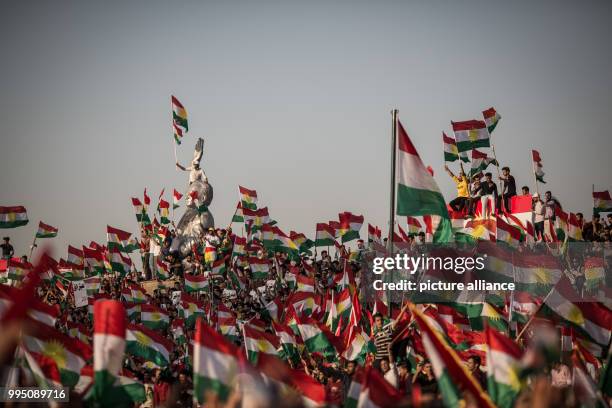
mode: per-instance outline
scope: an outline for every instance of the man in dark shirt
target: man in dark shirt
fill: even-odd
[[[502,182],[502,195],[503,205],[505,209],[509,212],[511,210],[509,206],[510,198],[516,195],[516,185],[514,177],[510,173],[510,168],[506,166],[502,168],[502,175],[499,177]]]
[[[492,180],[492,173],[488,172],[486,173],[485,174],[485,179],[483,184],[482,182],[482,195],[493,195],[494,202],[497,203],[497,199],[498,195],[497,185]]]
[[[2,258],[4,259],[8,259],[14,256],[14,249],[12,245],[10,243],[10,238],[8,237],[4,237],[3,239],[4,243],[0,245],[0,246],[2,250]]]

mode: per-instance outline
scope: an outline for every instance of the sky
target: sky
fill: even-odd
[[[27,226],[1,232],[11,237],[18,254],[26,253],[40,220],[61,229],[53,241],[56,257],[66,256],[67,244],[79,246],[93,240],[104,243],[107,224],[130,231],[138,231],[130,196],[141,196],[146,186],[154,202],[161,189],[185,191],[188,175],[175,169],[171,127],[170,94],[176,95],[188,109],[190,130],[176,154],[184,165],[190,160],[197,137],[206,139],[203,167],[215,191],[211,210],[219,227],[228,225],[238,199],[238,184],[258,191],[260,205],[266,205],[283,230],[314,235],[315,223],[337,218],[338,212],[349,211],[366,216],[362,235],[367,235],[367,222],[387,228],[389,208],[391,109],[399,108],[399,116],[425,163],[433,167],[437,181],[447,201],[455,197],[454,185],[443,170],[442,130],[451,133],[450,122],[481,117],[481,111],[493,105],[503,118],[492,137],[500,164],[510,166],[519,186],[534,187],[530,150],[540,150],[547,182],[540,190],[551,190],[567,210],[590,213],[592,184],[599,190],[612,189],[609,124],[612,105],[611,1],[420,2],[400,1],[251,1],[187,2],[136,1],[124,2],[31,1],[5,3],[0,18],[2,61],[0,68],[0,206],[25,205],[31,222]]]

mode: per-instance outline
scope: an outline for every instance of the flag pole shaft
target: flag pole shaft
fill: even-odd
[[[497,196],[501,196],[501,193],[503,193],[502,188],[503,188],[502,185],[501,175],[499,165],[499,163],[496,157],[496,154],[494,145],[491,139],[491,136],[489,136],[490,138],[490,142],[494,160],[495,160],[497,172],[499,183],[500,191]]]
[[[534,179],[536,191],[539,197],[539,189],[538,182],[536,174],[535,163],[532,157],[532,166]]]
[[[30,251],[28,259],[29,262],[31,262],[32,258],[32,256],[36,243],[37,238],[36,235],[35,236],[31,245]]]
[[[396,167],[396,159],[397,155],[396,151],[397,139],[397,116],[399,111],[396,109],[391,110],[392,120],[391,150],[391,160],[390,167],[391,165],[390,178],[390,191],[389,214],[389,219],[388,246],[388,250],[391,255],[393,254],[393,236],[395,220],[395,208],[396,193],[395,189]]]

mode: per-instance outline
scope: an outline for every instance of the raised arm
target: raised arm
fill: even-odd
[[[455,176],[446,164],[444,167],[444,168],[447,173],[448,173],[451,178],[455,178]]]

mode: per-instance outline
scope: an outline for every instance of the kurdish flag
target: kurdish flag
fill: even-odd
[[[584,259],[584,272],[586,280],[586,287],[587,291],[592,291],[600,286],[604,282],[605,278],[605,267],[604,258],[600,256],[592,256]]]
[[[107,225],[107,237],[108,247],[109,251],[114,250],[122,252],[127,252],[127,246],[129,245],[129,241],[131,233],[112,227]]]
[[[460,159],[464,162],[469,162],[469,159],[467,155],[467,152],[463,152],[459,153],[456,143],[455,139],[447,136],[445,132],[442,133],[443,138],[444,154],[444,162],[451,162],[456,161]]]
[[[488,157],[486,153],[481,152],[475,149],[471,151],[472,162],[470,172],[470,177],[471,177],[480,172],[485,170],[490,164],[497,165],[497,161],[493,158]]]
[[[232,223],[236,222],[237,223],[242,223],[244,222],[244,218],[242,206],[242,202],[240,200],[237,204],[237,205],[236,209],[231,221]]]
[[[180,145],[183,134],[188,132],[188,128],[187,113],[184,107],[181,103],[175,96],[171,96],[172,109],[173,113],[173,119],[172,123],[174,136],[176,143]]]
[[[140,305],[140,311],[141,321],[144,326],[152,330],[163,330],[168,327],[170,323],[170,319],[168,313],[162,309],[152,304],[144,303]]]
[[[300,360],[300,355],[294,333],[288,326],[282,324],[272,320],[272,325],[277,336],[280,342],[280,349],[279,356],[284,359],[297,364]]]
[[[41,355],[47,357],[56,364],[59,371],[62,384],[68,386],[73,387],[77,384],[81,369],[86,365],[86,361],[91,358],[92,354],[91,348],[83,342],[72,338],[58,331],[54,328],[36,321],[31,321],[27,324],[32,330],[23,337],[23,345],[27,351],[36,355]]]
[[[521,368],[522,351],[514,342],[502,334],[488,327],[485,331],[487,346],[487,389],[494,403],[500,408],[510,408],[514,406],[514,402],[524,385],[521,381],[519,375]]]
[[[225,258],[222,258],[212,262],[211,267],[211,274],[216,275],[224,275],[226,271],[226,262]]]
[[[157,257],[156,264],[157,268],[156,273],[158,278],[162,280],[168,280],[170,276],[169,271],[169,267],[167,263],[160,258],[162,257]]]
[[[316,228],[315,247],[330,246],[334,245],[335,241],[335,230],[326,223],[317,223]]]
[[[238,371],[238,351],[235,346],[227,341],[223,336],[207,325],[199,318],[196,323],[196,330],[193,349],[193,380],[195,397],[199,404],[203,404],[205,400],[205,394],[211,392],[216,393],[221,401],[226,401],[233,387]]]
[[[103,251],[83,246],[82,248],[83,250],[84,260],[85,266],[89,267],[91,273],[103,274],[105,270],[104,259]]]
[[[330,332],[317,321],[309,317],[303,318],[298,323],[298,327],[299,333],[306,347],[310,353],[318,353],[329,360],[333,359],[337,357],[337,353],[334,347],[327,337],[326,333],[331,334]]]
[[[81,270],[84,264],[84,256],[83,251],[69,245],[68,249],[68,253],[67,262],[73,265],[80,267]]]
[[[46,224],[41,221],[40,220],[38,229],[36,234],[36,238],[49,238],[56,237],[58,233],[58,229],[56,228]]]
[[[251,363],[256,364],[260,353],[261,354],[278,355],[278,349],[281,347],[278,339],[275,335],[261,331],[261,330],[254,328],[247,324],[244,324],[243,329],[244,345],[248,358]]]
[[[245,248],[247,244],[246,238],[237,236],[235,236],[233,246],[232,252],[232,256],[241,256],[245,254],[246,253]]]
[[[113,393],[110,390],[115,383],[123,365],[125,346],[126,322],[125,310],[123,306],[119,301],[111,300],[97,300],[94,305],[94,333],[93,337],[94,351],[93,363],[94,367],[95,377],[93,393],[93,398],[101,404]]]
[[[184,196],[175,189],[173,189],[173,209],[180,207],[180,201],[182,198]]]
[[[13,228],[25,225],[28,223],[28,219],[27,214],[25,207],[21,206],[11,206],[7,207],[0,207],[0,228]]]
[[[166,367],[170,362],[170,354],[172,351],[172,343],[168,340],[156,332],[148,328],[141,325],[132,324],[128,324],[126,332],[126,352],[152,362],[159,367]]]
[[[248,257],[248,261],[250,268],[252,272],[252,279],[258,280],[267,279],[269,273],[270,267],[269,263],[267,259],[260,259],[256,257]]]
[[[241,186],[239,188],[241,199],[242,207],[252,210],[257,210],[257,200],[258,202],[257,193],[255,190],[251,190]]]
[[[8,271],[7,275],[8,279],[20,281],[25,277],[29,270],[31,270],[33,266],[28,262],[21,262],[19,258],[12,258],[7,260],[7,271]]]
[[[546,183],[543,178],[545,174],[543,171],[542,160],[539,152],[535,150],[532,150],[533,167],[535,176],[538,182],[542,183]]]
[[[163,224],[169,224],[170,222],[169,213],[170,203],[166,201],[162,198],[161,197],[158,203],[158,211],[160,215],[160,223]]]
[[[594,215],[602,212],[612,212],[612,199],[608,190],[604,191],[598,192],[592,192],[594,203]]]
[[[355,215],[350,212],[344,212],[340,214],[339,213],[340,231],[339,233],[341,238],[342,243],[348,242],[352,240],[360,238],[359,233],[364,221],[364,217]]]
[[[490,137],[485,122],[477,120],[468,120],[470,121],[452,122],[451,121],[457,144],[458,152],[468,151],[476,148],[489,147],[490,145]]]
[[[139,198],[133,197],[130,199],[132,200],[132,204],[135,210],[136,216],[136,218],[138,222],[143,224],[144,225],[150,225],[151,223],[150,219],[148,215],[145,207],[142,203]]]
[[[435,242],[448,242],[452,236],[452,230],[445,201],[436,182],[424,165],[401,123],[398,120],[398,150],[399,174],[397,188],[397,214],[409,216],[428,215],[439,215],[441,219],[434,236]]]
[[[500,114],[492,107],[482,112],[489,134],[493,132],[499,122],[501,118]]]
[[[191,292],[195,292],[204,290],[208,288],[208,280],[206,276],[202,275],[195,275],[187,273],[184,274],[185,286],[185,290],[190,293]]]
[[[188,327],[193,327],[195,323],[197,317],[205,317],[206,313],[206,305],[201,301],[196,300],[196,299],[182,292],[181,297],[181,307],[179,310],[179,315],[186,320],[184,321]]]
[[[434,374],[438,382],[439,389],[445,406],[451,407],[460,406],[461,394],[458,387],[460,387],[470,392],[475,399],[476,405],[480,407],[485,407],[494,408],[495,406],[488,396],[482,389],[476,380],[468,371],[456,353],[430,324],[423,314],[413,304],[409,304],[409,308],[421,331],[423,346],[432,364]]]

